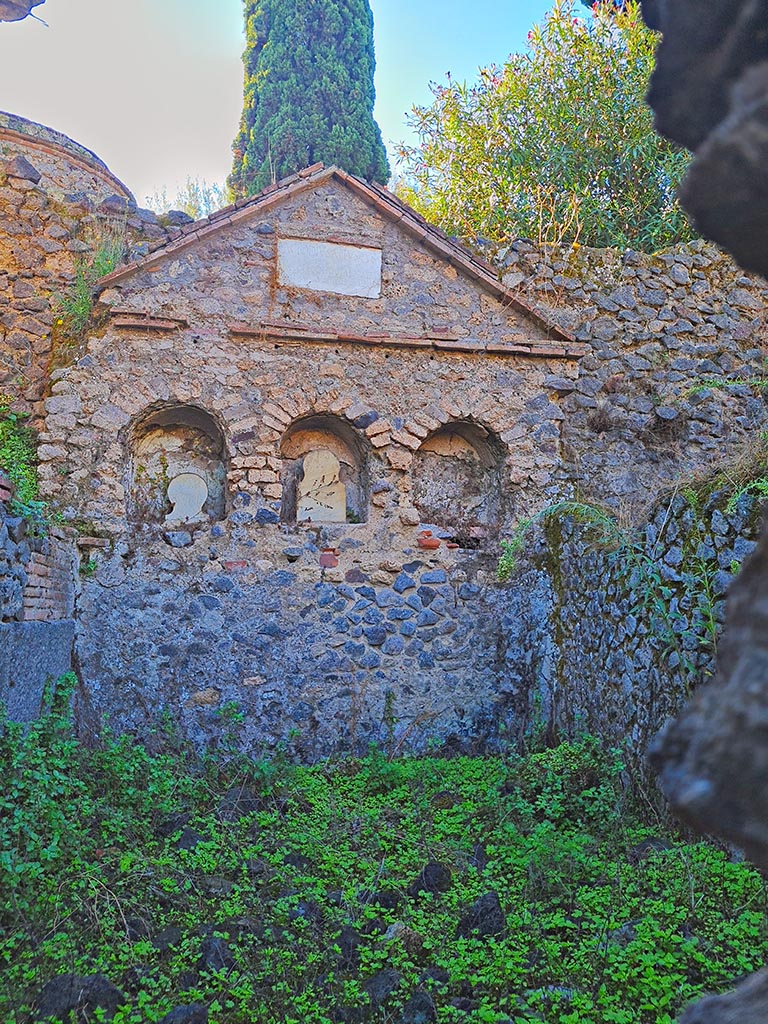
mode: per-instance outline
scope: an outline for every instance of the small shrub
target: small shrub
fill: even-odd
[[[115,269],[123,259],[126,245],[125,238],[125,226],[109,228],[97,241],[90,258],[78,260],[75,270],[75,280],[67,291],[56,296],[54,301],[58,311],[58,325],[69,339],[76,341],[83,337],[93,312],[94,290],[97,281]]]

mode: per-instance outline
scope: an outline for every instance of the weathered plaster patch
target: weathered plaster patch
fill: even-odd
[[[281,239],[278,243],[279,282],[286,286],[350,296],[377,298],[381,295],[382,253],[380,249],[301,239]]]

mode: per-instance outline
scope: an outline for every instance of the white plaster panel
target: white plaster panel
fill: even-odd
[[[380,249],[309,240],[283,239],[278,242],[279,283],[287,286],[344,295],[377,298],[381,295],[382,253]]]

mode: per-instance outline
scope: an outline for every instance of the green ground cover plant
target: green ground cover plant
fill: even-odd
[[[300,768],[281,760],[251,760],[233,752],[196,759],[177,741],[155,755],[131,739],[107,736],[89,749],[75,739],[67,711],[74,678],[60,685],[46,716],[26,729],[5,721],[0,732],[0,892],[0,1021],[17,1024],[34,1018],[39,999],[63,975],[102,976],[120,992],[110,1013],[92,1008],[79,1019],[135,1024],[160,1021],[175,1008],[190,1005],[213,1024],[332,1024],[336,1022],[550,1022],[554,1024],[669,1024],[683,1005],[703,991],[726,989],[734,979],[762,965],[768,952],[765,884],[757,871],[705,842],[689,842],[644,821],[624,791],[621,757],[588,738],[521,756],[390,759],[375,749],[364,759],[330,761]]]

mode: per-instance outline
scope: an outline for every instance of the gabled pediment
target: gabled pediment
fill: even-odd
[[[136,261],[119,268],[98,283],[101,288],[119,289],[121,313],[152,319],[215,317],[234,331],[264,332],[272,322],[289,331],[300,326],[299,336],[343,339],[347,333],[370,340],[383,337],[404,338],[410,344],[447,335],[443,348],[460,341],[464,351],[512,351],[575,358],[583,354],[572,335],[545,312],[540,311],[502,284],[494,268],[434,227],[385,188],[364,181],[336,168],[318,164],[177,231],[172,239]]]

